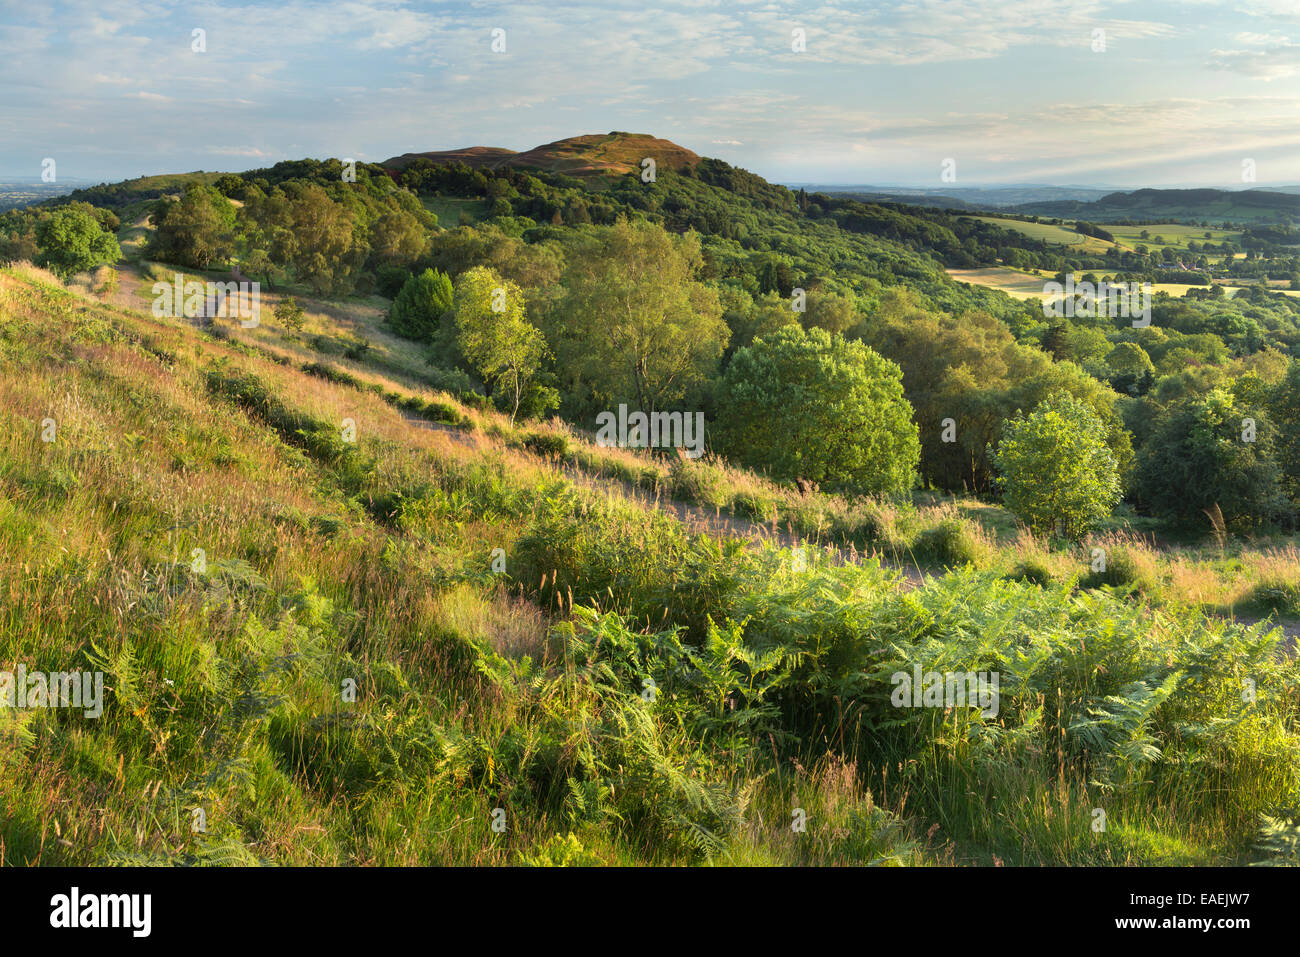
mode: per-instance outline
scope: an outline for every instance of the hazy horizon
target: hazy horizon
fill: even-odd
[[[1131,191],[1147,188],[1174,189],[1214,188],[1232,191],[1291,188],[1300,189],[1300,181],[1261,182],[1233,185],[1198,183],[1171,183],[1156,187],[1141,183],[1119,184],[1082,181],[1062,182],[1010,182],[942,184],[922,184],[902,182],[872,182],[815,180],[778,180],[764,176],[768,181],[794,189],[818,187],[837,190],[868,189],[912,190],[936,193],[969,190],[1047,189],[1080,190]],[[257,166],[224,166],[200,169],[161,169],[121,176],[72,176],[60,174],[56,185],[91,186],[159,175],[201,172],[232,173],[238,174],[265,167]],[[41,177],[0,171],[0,183],[41,185]],[[322,160],[332,158],[324,156],[308,157],[295,155],[284,160],[312,158]],[[762,170],[749,169],[763,177]]]
[[[1040,189],[1130,191],[1147,188],[1174,189],[1190,189],[1211,188],[1233,191],[1260,189],[1300,188],[1300,181],[1260,182],[1237,184],[1195,183],[1169,183],[1156,186],[1144,183],[1121,184],[1083,181],[1057,182],[1032,181],[1014,182],[917,183],[906,182],[799,179],[778,180],[765,175],[761,169],[749,169],[771,182],[792,188],[807,187],[821,187],[839,190],[862,189],[889,189],[926,191],[934,193],[971,190]],[[88,186],[159,175],[199,172],[242,173],[272,164],[262,165],[233,165],[198,169],[164,168],[120,176],[67,175],[60,172],[57,184],[75,184]],[[0,171],[0,184],[42,184],[41,176]],[[324,155],[312,157],[302,156],[285,156],[273,162],[310,158],[322,160],[332,158]],[[459,148],[494,145],[489,143],[473,143]],[[406,150],[405,152],[419,152],[423,150]],[[679,144],[689,149],[691,144]]]

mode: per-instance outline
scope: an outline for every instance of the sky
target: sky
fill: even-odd
[[[195,169],[237,171],[308,156],[380,161],[400,153],[482,145],[521,150],[568,136],[617,130],[652,134],[748,169],[772,181],[949,187],[1025,184],[1221,187],[1300,184],[1300,0],[822,0],[439,2],[388,0],[175,3],[157,0],[0,1],[0,177],[34,177],[51,157],[58,176],[103,181]]]

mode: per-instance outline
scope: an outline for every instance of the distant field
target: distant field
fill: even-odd
[[[23,207],[69,193],[75,188],[70,185],[35,183],[0,183],[0,212]]]
[[[1043,291],[1045,278],[1005,267],[991,267],[980,269],[947,269],[947,274],[956,281],[1000,290],[1007,293],[1015,298],[1023,300],[1044,298]]]
[[[1044,284],[1052,278],[1044,273],[1038,275],[1005,267],[990,267],[981,269],[947,269],[947,274],[956,281],[1000,290],[1019,300],[1037,299],[1042,300],[1047,298],[1043,291]],[[1189,289],[1206,287],[1187,284],[1159,283],[1151,285],[1153,293],[1163,292],[1175,297],[1182,297]],[[1242,287],[1224,286],[1225,296],[1232,298]],[[1273,292],[1282,292],[1290,296],[1300,296],[1300,291],[1273,288]],[[1098,279],[1109,279],[1111,275],[1098,273]],[[1083,273],[1075,273],[1076,281],[1081,281]]]
[[[1030,238],[1081,250],[1088,252],[1103,253],[1109,248],[1110,244],[1096,238],[1084,236],[1068,227],[988,216],[976,216],[971,218],[1020,233]]]
[[[1049,217],[1082,218],[1109,228],[1110,222],[1140,220],[1160,222],[1271,223],[1286,221],[1296,210],[1293,196],[1277,194],[1266,200],[1243,201],[1239,193],[1214,191],[1215,198],[1206,199],[1207,191],[1197,190],[1180,195],[1180,191],[1150,190],[1133,203],[1131,195],[1116,203],[1099,202],[1092,204],[1032,203],[1026,211]]]
[[[1183,224],[1165,223],[1145,226],[1120,226],[1104,224],[1103,228],[1115,236],[1117,246],[1131,250],[1141,243],[1152,249],[1170,248],[1178,251],[1189,251],[1187,244],[1192,241],[1220,244],[1225,241],[1240,243],[1242,231],[1212,228]],[[1020,233],[1030,238],[1064,246],[1086,252],[1104,253],[1112,244],[1095,238],[1082,236],[1070,226],[1028,222],[992,216],[977,216],[972,218]],[[1142,231],[1148,232],[1148,239],[1141,238]]]
[[[1187,242],[1194,241],[1199,243],[1210,242],[1218,244],[1228,241],[1235,244],[1240,242],[1243,233],[1239,231],[1170,223],[1144,226],[1124,226],[1106,225],[1102,227],[1114,235],[1121,245],[1131,248],[1141,243],[1151,248],[1162,248],[1167,247],[1177,250],[1188,251]],[[1149,233],[1149,239],[1140,238],[1143,231]],[[1207,240],[1206,233],[1211,234]]]

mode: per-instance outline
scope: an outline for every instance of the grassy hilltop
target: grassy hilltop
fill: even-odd
[[[511,167],[533,169],[579,177],[616,176],[634,172],[640,175],[644,158],[653,158],[658,166],[675,171],[697,164],[702,157],[670,141],[644,134],[629,134],[615,131],[608,134],[589,134],[567,138],[520,152],[501,148],[477,147],[455,150],[403,154],[385,161],[384,167],[400,170],[408,167],[413,159],[421,158],[440,164],[460,162],[472,167],[498,169]]]

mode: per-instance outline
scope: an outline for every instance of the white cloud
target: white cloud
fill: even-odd
[[[248,157],[265,159],[275,156],[276,152],[253,147],[210,147],[205,151],[214,155]]]
[[[1193,151],[1204,138],[1233,147],[1248,130],[1284,136],[1296,106],[1290,97],[1242,97],[1262,79],[1288,78],[1300,70],[1297,46],[1279,20],[1300,1],[1239,0],[1235,16],[1209,3],[1190,3],[1173,25],[1133,0],[734,0],[699,3],[683,0],[590,0],[422,2],[394,0],[181,3],[161,0],[77,0],[32,8],[0,0],[0,21],[12,10],[13,26],[0,25],[0,127],[16,156],[30,143],[133,156],[132,163],[157,163],[155,144],[204,156],[203,142],[173,142],[177,118],[199,109],[220,113],[228,144],[212,155],[255,156],[259,162],[305,155],[375,155],[478,143],[526,148],[575,133],[627,129],[673,138],[698,151],[714,145],[737,163],[776,177],[784,168],[872,163],[872,169],[931,168],[933,157],[958,156],[962,170],[997,175],[1042,164],[1098,163],[1177,148]],[[1099,58],[1088,49],[1094,27],[1107,31],[1108,53]],[[190,52],[190,29],[207,29],[207,53]],[[508,54],[491,53],[491,29],[507,30]],[[790,29],[807,30],[807,53],[790,52]],[[1186,91],[1184,100],[1153,94]],[[0,169],[10,155],[0,143]]]
[[[1267,38],[1251,34],[1250,39],[1240,41],[1259,48],[1253,49],[1213,50],[1208,65],[1214,69],[1233,72],[1246,76],[1270,80],[1286,78],[1300,73],[1300,45],[1284,37]]]

